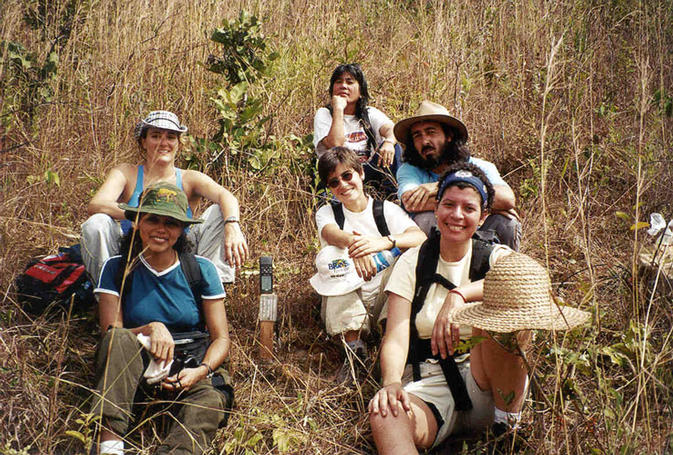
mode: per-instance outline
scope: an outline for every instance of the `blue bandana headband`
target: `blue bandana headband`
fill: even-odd
[[[467,170],[459,170],[448,175],[440,182],[438,194],[438,198],[440,198],[448,187],[458,182],[462,182],[470,185],[480,194],[482,201],[482,207],[485,209],[487,205],[488,198],[487,193],[487,188],[483,181]]]

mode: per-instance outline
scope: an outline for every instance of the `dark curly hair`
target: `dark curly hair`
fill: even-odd
[[[376,140],[367,109],[370,97],[368,91],[368,86],[363,71],[358,63],[351,63],[349,64],[342,64],[336,67],[331,76],[329,86],[329,92],[330,98],[333,94],[333,88],[337,79],[347,73],[351,75],[359,84],[360,97],[356,103],[355,117],[361,121],[367,138],[367,145],[369,149],[373,151],[376,147]],[[332,115],[332,108],[330,103],[326,107]]]
[[[451,164],[461,162],[467,162],[471,155],[465,139],[461,138],[457,130],[446,124],[439,122],[446,137],[450,136],[454,139],[443,147],[441,155],[438,162],[431,160],[424,159],[416,149],[411,134],[407,135],[403,157],[403,161],[420,168],[431,171],[441,164]]]
[[[482,201],[482,208],[486,210],[490,210],[494,199],[495,191],[490,181],[482,170],[477,166],[468,162],[459,162],[451,165],[447,171],[442,175],[438,181],[439,183],[439,190],[437,194],[437,201],[440,201],[446,189],[450,187],[455,186],[461,189],[468,188],[474,188],[474,186],[465,182],[456,182],[446,187],[442,187],[441,183],[450,175],[462,170],[471,172],[476,177],[483,182],[486,188],[487,197],[487,201]]]

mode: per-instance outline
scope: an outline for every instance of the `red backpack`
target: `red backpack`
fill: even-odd
[[[94,303],[93,286],[89,279],[82,262],[79,244],[71,247],[59,248],[58,254],[30,261],[24,272],[17,277],[15,281],[18,301],[23,304],[24,311],[32,315],[44,314],[49,308],[53,306],[65,309],[69,307],[71,299],[74,298],[73,306],[74,310],[86,309]]]

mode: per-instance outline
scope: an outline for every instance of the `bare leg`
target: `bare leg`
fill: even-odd
[[[471,368],[472,374],[478,386],[483,390],[491,390],[496,408],[509,412],[517,412],[521,410],[523,403],[527,375],[527,371],[523,360],[517,353],[508,351],[504,349],[482,330],[474,328],[473,335],[486,336],[486,340],[480,343],[471,350]],[[517,337],[521,349],[526,351],[529,338],[528,333],[519,333]],[[515,392],[512,399],[507,399],[511,392]]]
[[[430,408],[417,396],[410,394],[411,406],[411,413],[406,413],[400,409],[396,417],[390,412],[384,417],[380,414],[370,414],[370,423],[375,443],[379,454],[383,455],[392,454],[399,455],[418,454],[417,448],[426,449],[431,447],[434,442],[438,429],[436,420]]]

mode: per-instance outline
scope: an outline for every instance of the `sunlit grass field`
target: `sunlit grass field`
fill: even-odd
[[[549,267],[555,292],[569,304],[592,312],[592,324],[567,334],[538,333],[531,362],[537,384],[523,413],[530,433],[525,452],[543,454],[673,454],[672,296],[665,284],[667,269],[656,282],[639,267],[639,255],[655,243],[644,231],[651,211],[673,218],[673,2],[661,0],[488,1],[344,0],[186,1],[3,0],[0,9],[0,454],[85,453],[92,436],[86,417],[98,331],[93,311],[29,317],[15,298],[13,281],[29,259],[77,242],[88,201],[114,163],[140,160],[132,126],[150,110],[172,109],[189,128],[179,164],[205,171],[237,196],[252,256],[228,291],[227,306],[232,334],[231,368],[237,405],[213,446],[213,453],[239,454],[276,453],[308,454],[375,453],[366,417],[366,404],[377,386],[371,381],[356,389],[337,386],[329,379],[340,362],[339,345],[325,336],[318,318],[319,299],[308,283],[318,243],[314,220],[312,121],[316,109],[326,104],[329,78],[337,63],[359,62],[365,71],[374,105],[395,121],[411,115],[424,98],[443,104],[469,127],[471,153],[495,163],[516,193],[523,224],[522,250]],[[268,68],[246,84],[244,96],[222,75],[208,70],[209,55],[223,57],[224,46],[209,39],[215,29],[237,23],[242,10],[259,19],[256,50]],[[274,361],[262,363],[257,355],[258,277],[253,274],[260,254],[273,255],[279,304]],[[158,442],[149,424],[128,442],[141,453],[150,453]],[[490,453],[482,440],[452,444],[456,453]],[[255,99],[259,112],[246,121],[237,109]],[[222,119],[228,134],[216,138]]]

